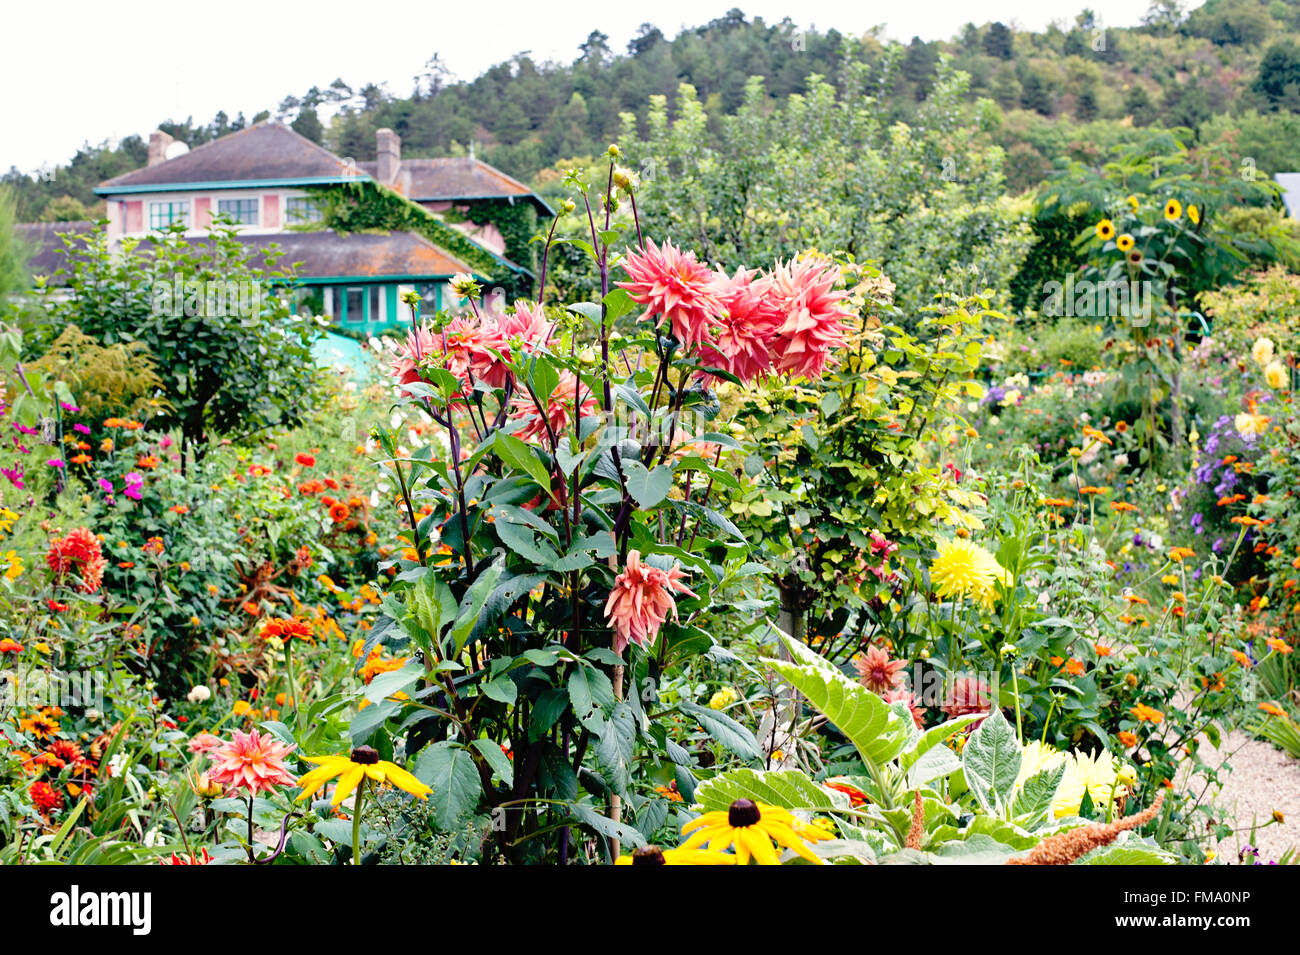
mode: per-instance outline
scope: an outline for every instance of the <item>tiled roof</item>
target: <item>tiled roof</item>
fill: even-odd
[[[342,237],[332,230],[306,231],[241,237],[241,241],[261,252],[273,243],[284,253],[277,263],[282,268],[299,261],[298,275],[303,278],[320,278],[339,277],[380,279],[389,276],[432,277],[451,276],[459,272],[473,272],[469,266],[418,234],[407,232],[373,233],[351,233]]]
[[[166,188],[198,183],[222,183],[338,180],[349,175],[349,169],[342,159],[283,125],[268,121],[222,137],[174,158],[109,179],[94,190],[101,195],[112,195],[116,190],[140,191],[148,187]]]
[[[449,277],[459,272],[474,272],[469,266],[419,235],[407,232],[338,234],[332,230],[238,236],[254,253],[252,265],[265,268],[263,254],[275,243],[283,254],[275,261],[278,269],[300,262],[297,274],[301,279],[372,279]],[[35,275],[50,275],[63,264],[65,249],[55,233],[63,232],[86,233],[94,226],[88,222],[16,225],[16,233],[35,249],[29,269]],[[140,251],[148,251],[152,243],[148,238],[139,244]],[[203,244],[203,238],[189,238],[193,245]]]
[[[467,199],[504,198],[515,197],[535,202],[543,213],[553,215],[552,211],[529,187],[492,166],[477,159],[468,157],[402,159],[398,183],[404,195],[415,201]],[[377,163],[363,162],[358,164],[362,171],[372,176],[376,175]]]

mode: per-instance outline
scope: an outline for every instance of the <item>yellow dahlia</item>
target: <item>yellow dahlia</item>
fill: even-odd
[[[1009,586],[1010,574],[998,564],[992,553],[968,540],[959,538],[939,543],[938,555],[930,567],[931,578],[939,597],[969,597],[989,610],[996,595],[995,583],[1000,580]]]
[[[1259,366],[1264,367],[1268,365],[1274,359],[1275,353],[1275,346],[1272,340],[1267,337],[1261,337],[1254,344],[1251,351],[1252,357]]]
[[[1287,386],[1289,377],[1286,366],[1279,361],[1275,360],[1267,365],[1264,371],[1264,375],[1267,382],[1270,387],[1276,390],[1284,389]]]

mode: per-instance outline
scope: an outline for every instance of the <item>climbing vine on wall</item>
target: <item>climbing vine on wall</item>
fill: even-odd
[[[529,274],[517,272],[477,244],[421,206],[370,179],[315,187],[315,192],[322,200],[323,224],[344,233],[377,229],[414,232],[423,236],[462,261],[475,271],[502,286],[510,296],[530,294],[533,280]]]

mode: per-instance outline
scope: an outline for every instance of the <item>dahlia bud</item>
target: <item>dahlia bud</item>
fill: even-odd
[[[413,289],[402,292],[399,299],[402,303],[413,307],[418,305],[420,301],[420,295]]]
[[[612,144],[608,147],[607,154],[611,159],[617,159],[621,157],[621,151],[617,144]]]
[[[223,794],[223,787],[212,782],[208,773],[200,773],[196,779],[191,780],[191,787],[195,794],[204,798],[215,798]]]
[[[576,208],[576,204],[573,200],[568,199],[561,201],[560,206],[561,214],[568,214],[573,212]]]
[[[630,193],[639,185],[639,180],[636,174],[632,171],[622,166],[616,166],[613,173],[613,182],[616,188],[621,189]]]
[[[461,272],[454,275],[450,283],[453,292],[459,297],[473,300],[477,300],[481,293],[481,287],[471,274]]]

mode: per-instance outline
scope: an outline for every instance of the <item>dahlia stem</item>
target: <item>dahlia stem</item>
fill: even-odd
[[[296,695],[296,689],[292,659],[292,642],[294,638],[291,635],[285,643],[286,671],[288,690],[285,705],[285,709],[292,707],[296,716],[298,709]]]
[[[368,778],[363,776],[355,793],[352,821],[352,865],[359,865],[361,852],[360,829],[361,811],[368,782]]]

